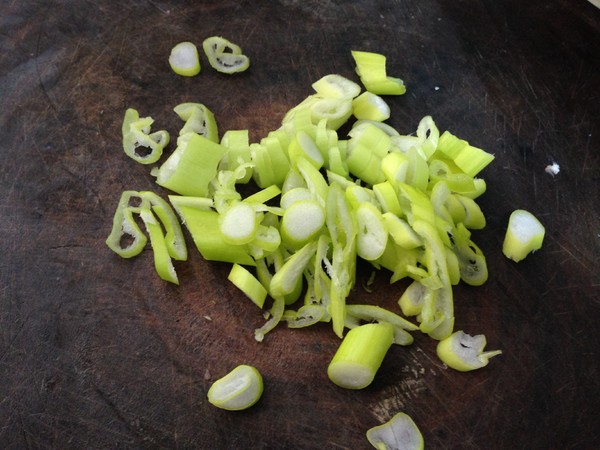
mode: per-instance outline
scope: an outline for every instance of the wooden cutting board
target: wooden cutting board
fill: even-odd
[[[407,0],[402,2],[339,1],[216,2],[23,0],[0,5],[0,231],[0,447],[5,448],[248,448],[257,449],[370,448],[364,433],[402,410],[418,423],[428,448],[458,449],[521,448],[600,448],[598,369],[600,221],[599,209],[600,13],[590,2],[561,0],[545,2],[474,0],[452,2]],[[296,331],[280,326],[258,344],[252,334],[264,321],[260,311],[227,281],[228,264],[206,262],[193,250],[188,262],[175,264],[182,285],[172,286],[155,276],[150,249],[131,261],[118,258],[104,244],[122,190],[152,190],[165,197],[169,193],[156,185],[148,167],[134,163],[121,151],[120,128],[125,108],[134,107],[174,135],[182,124],[171,109],[180,102],[204,102],[216,116],[220,131],[248,128],[253,143],[280,125],[284,113],[311,93],[311,83],[331,72],[355,79],[352,48],[387,54],[389,74],[405,79],[407,94],[388,99],[393,114],[388,122],[404,134],[413,133],[421,117],[431,114],[441,131],[448,130],[497,156],[481,175],[489,187],[480,201],[488,226],[472,235],[486,255],[490,274],[487,284],[476,288],[461,284],[455,287],[456,329],[487,336],[488,348],[505,351],[477,372],[459,373],[445,367],[435,356],[435,341],[416,332],[413,346],[391,348],[372,386],[360,391],[345,391],[328,381],[325,368],[340,343],[328,323]],[[215,34],[237,42],[251,59],[249,71],[232,77],[214,72],[202,55],[202,73],[195,78],[179,78],[166,63],[172,45],[187,39],[198,44]],[[213,381],[241,363],[256,365],[265,378],[265,394],[253,409],[235,413],[219,410],[208,403],[205,395]],[[543,249],[517,264],[502,256],[501,246],[510,211],[528,208],[547,228]],[[393,309],[407,282],[389,283],[389,273],[379,272],[369,292],[365,287],[372,269],[362,264],[350,301],[376,303]],[[543,169],[555,161],[561,170],[553,177]]]

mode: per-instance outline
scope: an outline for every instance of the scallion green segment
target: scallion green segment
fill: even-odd
[[[216,70],[222,73],[228,74],[232,74],[244,71],[249,67],[250,61],[248,57],[242,53],[242,49],[237,45],[222,37],[214,36],[204,40],[202,45],[211,66]]]
[[[126,110],[122,126],[122,143],[125,154],[137,162],[144,164],[152,164],[158,161],[162,155],[164,147],[167,146],[170,140],[170,136],[168,132],[164,130],[151,132],[151,127],[154,121],[151,117],[140,118],[137,109],[130,108]]]

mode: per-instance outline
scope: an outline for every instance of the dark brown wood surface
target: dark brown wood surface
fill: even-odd
[[[585,0],[272,1],[45,1],[2,1],[0,12],[0,447],[7,449],[160,448],[369,449],[364,432],[402,410],[411,415],[422,431],[428,449],[583,449],[600,447],[599,337],[600,281],[600,10]],[[339,342],[327,324],[298,331],[280,327],[258,344],[252,331],[264,322],[259,310],[227,281],[228,265],[206,262],[193,250],[188,262],[176,264],[181,286],[168,285],[154,274],[150,249],[131,261],[118,258],[104,244],[121,191],[147,189],[166,196],[145,167],[125,157],[120,144],[120,126],[125,109],[132,106],[175,134],[181,124],[171,109],[184,100],[205,103],[215,114],[221,130],[249,128],[253,142],[279,126],[283,114],[311,92],[311,83],[331,72],[354,78],[352,48],[386,53],[389,73],[405,79],[408,94],[388,100],[393,112],[389,122],[405,134],[414,131],[421,117],[431,114],[439,127],[495,154],[496,159],[482,174],[489,188],[479,201],[489,224],[473,238],[487,256],[490,275],[484,287],[456,286],[456,329],[487,336],[489,349],[500,348],[505,352],[480,371],[460,374],[445,367],[435,356],[435,341],[417,333],[412,347],[392,347],[373,385],[359,392],[339,389],[327,380],[326,367]],[[202,73],[194,78],[178,77],[166,62],[172,45],[185,39],[196,42],[218,34],[240,44],[253,63],[246,73],[231,78],[213,71],[202,54]],[[240,363],[254,364],[265,376],[265,395],[252,410],[235,413],[215,409],[205,400],[210,383]],[[502,255],[501,246],[510,211],[519,208],[531,210],[548,230],[542,249],[517,265]],[[388,284],[388,274],[378,273],[372,294],[361,288],[371,273],[363,267],[350,300],[394,306],[406,283]],[[553,177],[543,170],[551,162],[560,164],[560,173]]]

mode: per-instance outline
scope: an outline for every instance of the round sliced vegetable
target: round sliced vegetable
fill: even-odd
[[[178,75],[190,77],[199,74],[201,69],[198,51],[196,45],[191,42],[180,42],[172,48],[169,58],[169,64],[173,71]]]
[[[515,210],[510,217],[503,245],[503,252],[506,257],[517,262],[522,261],[530,252],[541,249],[545,233],[545,228],[534,215],[525,210]]]
[[[257,215],[254,209],[250,204],[243,202],[238,202],[225,211],[220,218],[220,230],[225,241],[230,244],[236,245],[240,245],[248,243],[252,241],[257,233],[258,225]]]
[[[461,331],[456,331],[451,335],[438,343],[436,351],[439,358],[450,367],[459,371],[470,371],[484,367],[488,364],[490,358],[497,355],[502,354],[501,350],[490,351],[486,352],[483,351],[486,345],[486,339],[484,335],[471,336]]]
[[[403,412],[399,412],[392,417],[389,421],[381,425],[372,428],[368,430],[366,435],[369,442],[374,447],[380,450],[423,450],[424,446],[424,441],[420,431],[410,416]]]
[[[234,411],[247,409],[256,403],[260,398],[263,392],[263,380],[261,374],[255,367],[247,365],[239,365],[225,376],[215,381],[209,389],[207,395],[209,402],[215,406],[222,409]]]

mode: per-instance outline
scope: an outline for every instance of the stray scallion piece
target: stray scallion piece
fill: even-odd
[[[424,441],[420,431],[410,416],[403,412],[399,412],[392,417],[389,421],[381,425],[372,428],[367,431],[367,438],[370,444],[378,450],[423,450],[424,446]]]
[[[210,65],[216,70],[222,73],[228,74],[232,74],[244,71],[249,67],[250,61],[248,57],[242,53],[241,48],[235,44],[222,37],[214,36],[208,38],[203,41],[203,48],[208,58]]]
[[[362,389],[371,384],[385,357],[394,340],[394,327],[387,322],[364,324],[352,329],[348,332],[326,370],[331,381],[342,388],[353,389]]]
[[[263,307],[267,295],[267,291],[257,278],[245,268],[238,264],[234,264],[228,276],[228,280],[231,282],[249,297],[259,308]]]
[[[540,249],[542,245],[545,234],[545,228],[534,215],[525,210],[514,210],[510,217],[503,245],[503,252],[506,257],[516,262],[523,260],[530,252]]]
[[[166,131],[162,130],[151,133],[151,126],[154,121],[151,117],[140,118],[137,109],[130,108],[126,110],[122,126],[122,143],[125,154],[137,162],[144,164],[152,164],[158,161],[162,155],[163,150],[170,140],[170,134]],[[140,153],[139,148],[147,150]]]
[[[402,79],[388,76],[386,70],[386,56],[377,53],[361,51],[351,51],[356,64],[356,71],[362,82],[369,92],[380,95],[401,95],[406,92],[406,88]]]
[[[176,74],[189,77],[194,76],[200,73],[201,68],[198,51],[196,45],[191,42],[180,42],[172,48],[169,58],[169,63],[171,68]]]
[[[451,335],[438,343],[436,351],[439,358],[450,367],[459,371],[470,371],[487,366],[490,358],[502,353],[502,350],[483,352],[486,344],[486,339],[484,335],[471,336],[461,331],[456,331]]]
[[[233,411],[237,411],[246,409],[254,405],[261,398],[264,388],[263,379],[259,371],[255,367],[247,365],[239,365],[226,375],[213,383],[209,389],[207,395],[208,401],[215,406],[222,409]]]

